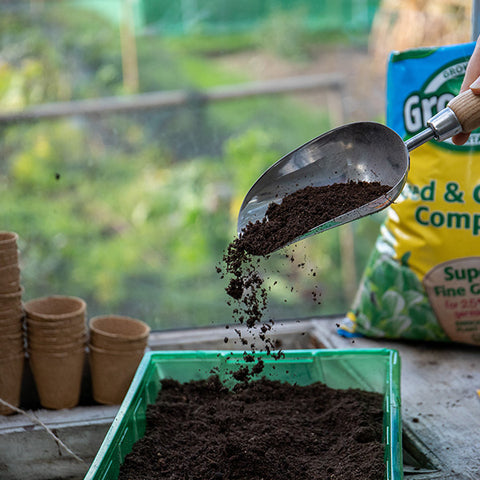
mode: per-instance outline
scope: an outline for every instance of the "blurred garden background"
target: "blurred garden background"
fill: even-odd
[[[301,144],[339,124],[357,120],[384,121],[384,74],[389,50],[469,40],[470,1],[414,2],[367,0],[308,1],[304,0],[233,1],[227,0],[19,0],[0,3],[0,230],[16,231],[20,237],[22,279],[25,299],[54,294],[76,295],[87,300],[89,316],[108,313],[130,315],[144,320],[157,329],[230,323],[232,314],[225,292],[226,281],[217,272],[225,249],[236,233],[236,218],[242,199],[258,176],[272,163]],[[343,313],[348,309],[383,218],[380,214],[308,239],[295,247],[295,264],[279,252],[261,265],[272,286],[269,314],[274,320]],[[270,92],[285,79],[291,87],[288,92]],[[318,81],[318,88],[301,89],[305,79]],[[311,296],[313,288],[322,291],[320,306]],[[431,28],[431,20],[442,19],[436,31]]]

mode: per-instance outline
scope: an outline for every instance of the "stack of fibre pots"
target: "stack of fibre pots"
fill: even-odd
[[[87,333],[86,320],[86,302],[76,297],[59,295],[39,298],[28,301],[24,305],[26,317],[27,345],[30,364],[41,404],[44,408],[55,409],[72,408],[78,404],[80,396],[82,377],[86,354]]]
[[[15,412],[6,403],[14,407],[19,407],[25,355],[24,336],[23,329],[22,288],[20,284],[20,274],[18,248],[17,244],[18,234],[11,232],[0,232],[0,399],[7,403],[0,402],[0,414],[4,416]]]
[[[127,391],[147,347],[150,329],[146,323],[133,318],[117,315],[104,315],[91,318],[89,325],[90,340],[89,347],[89,356],[92,379],[93,398],[97,403],[115,405],[121,403]]]

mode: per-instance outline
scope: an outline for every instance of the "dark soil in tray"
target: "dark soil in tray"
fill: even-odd
[[[383,480],[385,471],[383,459],[384,446],[382,442],[383,395],[356,390],[336,390],[319,383],[304,387],[266,380],[238,384],[233,391],[225,388],[216,376],[207,380],[180,384],[171,380],[164,380],[156,404],[148,406],[146,435],[134,445],[121,467],[119,480],[327,480]]]

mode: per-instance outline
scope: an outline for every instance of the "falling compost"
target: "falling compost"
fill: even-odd
[[[249,330],[259,329],[258,335],[268,354],[276,347],[268,336],[275,320],[263,318],[268,304],[268,291],[258,267],[261,257],[268,257],[275,251],[285,246],[300,236],[319,225],[382,196],[392,187],[376,182],[352,182],[338,183],[318,187],[308,186],[286,196],[278,203],[271,203],[263,219],[247,225],[238,237],[229,244],[223,258],[224,268],[216,268],[221,273],[225,272],[230,277],[226,290],[234,305],[233,314],[236,323],[245,325]],[[319,303],[320,293],[313,291],[312,295],[315,302]],[[302,268],[305,263],[299,263],[297,267]],[[241,333],[237,330],[240,337]]]

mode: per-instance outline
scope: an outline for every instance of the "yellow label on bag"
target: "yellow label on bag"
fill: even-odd
[[[472,256],[480,254],[480,155],[472,153],[467,154],[439,148],[427,143],[415,151],[411,152],[411,169],[408,176],[408,183],[400,196],[390,210],[385,226],[394,236],[394,246],[397,260],[410,251],[409,266],[421,279],[435,265],[457,257],[460,251],[462,256]]]

